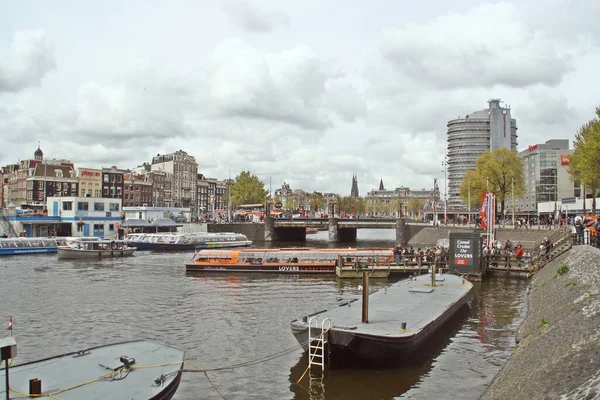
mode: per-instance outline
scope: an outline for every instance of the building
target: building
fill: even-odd
[[[109,168],[102,168],[102,198],[110,198],[119,199],[123,200],[124,186],[124,176],[128,171],[113,166]]]
[[[45,207],[45,198],[53,196],[71,196],[77,194],[78,184],[73,163],[68,160],[48,160],[44,158],[44,154],[39,145],[35,151],[33,159],[22,160],[17,164],[8,165],[2,168],[3,174],[3,195],[6,199],[2,202],[7,206],[11,203],[18,208],[37,208],[41,209]]]
[[[399,187],[393,190],[386,190],[381,178],[378,190],[372,190],[368,192],[365,198],[367,206],[367,212],[373,216],[390,217],[398,217],[401,213],[405,216],[412,214],[413,217],[417,217],[422,212],[425,214],[435,214],[434,204],[439,204],[439,190],[437,186],[433,189],[412,190],[407,187]],[[423,206],[421,210],[410,209],[412,201],[418,200]]]
[[[99,169],[82,168],[78,168],[79,193],[78,194],[79,197],[93,197],[98,198],[102,197],[102,171]]]
[[[153,200],[153,185],[148,174],[136,174],[132,172],[123,174],[124,184],[123,207],[146,206],[151,205]]]
[[[194,157],[181,150],[168,154],[157,154],[152,160],[151,171],[160,171],[167,172],[173,175],[172,194],[173,206],[178,207],[190,208],[193,215],[198,215],[197,189],[198,175],[197,164]]]
[[[11,225],[9,230],[14,234],[23,232],[29,237],[66,236],[74,237],[87,236],[106,237],[113,238],[117,232],[117,225],[121,220],[121,200],[72,196],[64,197],[48,197],[44,204],[47,209],[47,213],[29,212],[21,213],[14,207],[9,207],[6,215],[3,219]]]
[[[163,218],[171,218],[175,220],[179,220],[182,222],[186,222],[191,220],[190,208],[161,207],[143,206],[137,206],[127,207],[123,206],[123,212],[125,220],[136,219],[150,221]]]
[[[569,158],[572,151],[569,147],[569,139],[553,139],[541,144],[531,145],[526,149],[518,153],[523,160],[523,168],[525,180],[525,189],[523,195],[514,201],[514,207],[510,194],[507,203],[507,215],[511,215],[514,209],[515,214],[520,216],[531,215],[538,215],[539,203],[552,203],[556,206],[553,211],[560,210],[561,200],[567,198],[581,198],[582,196],[580,184],[572,181],[568,172]]]
[[[274,200],[280,202],[284,205],[288,204],[289,203],[293,193],[293,191],[291,188],[289,183],[283,182],[282,186],[274,191]]]
[[[353,174],[351,187],[350,196],[352,198],[357,198],[359,197],[359,193],[357,181],[357,178],[355,174]]]
[[[489,99],[488,108],[480,111],[476,111],[461,118],[450,120],[447,124],[447,165],[446,169],[447,177],[447,207],[453,211],[462,210],[467,208],[460,197],[460,186],[465,173],[469,170],[474,170],[476,166],[476,160],[486,151],[492,151],[499,148],[505,148],[517,150],[517,127],[516,120],[511,117],[511,107],[503,107],[500,99]]]
[[[26,179],[26,203],[22,205],[45,205],[45,199],[51,197],[64,197],[77,196],[78,190],[78,181],[76,172],[71,164],[62,160],[58,161],[48,160],[41,163],[37,163]]]

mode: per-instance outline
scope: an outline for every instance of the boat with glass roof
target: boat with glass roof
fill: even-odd
[[[361,260],[372,265],[374,264],[387,265],[393,257],[392,249],[333,249],[299,248],[281,248],[277,249],[242,249],[220,250],[204,250],[196,251],[192,258],[192,262],[186,264],[186,271],[191,272],[249,272],[272,273],[310,274],[335,274],[337,262],[340,256],[344,261],[353,262]]]

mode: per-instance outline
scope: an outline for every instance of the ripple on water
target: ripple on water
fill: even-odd
[[[306,390],[295,383],[306,367],[306,359],[290,331],[290,321],[297,317],[332,307],[361,295],[356,281],[339,281],[330,276],[304,277],[283,275],[191,276],[186,274],[184,266],[189,254],[140,252],[129,259],[91,261],[58,261],[55,255],[0,258],[0,319],[14,315],[14,333],[19,345],[18,363],[102,344],[141,338],[151,338],[184,348],[188,359],[205,368],[217,368],[261,359],[278,352],[291,349],[280,357],[247,367],[208,373],[212,380],[227,398],[309,399]],[[324,380],[324,398],[355,398],[369,388],[368,396],[387,399],[400,396],[411,398],[442,398],[450,392],[461,398],[478,398],[514,347],[514,335],[521,313],[526,281],[496,279],[477,285],[472,308],[451,337],[440,348],[435,358],[420,365],[381,370],[332,370]],[[175,399],[220,398],[202,374],[185,375]],[[394,242],[369,242],[370,247],[390,247]],[[372,281],[373,290],[382,287],[388,281]],[[455,388],[456,381],[467,387]]]

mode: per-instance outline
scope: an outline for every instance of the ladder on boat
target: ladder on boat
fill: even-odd
[[[309,370],[313,365],[321,367],[321,374],[324,370],[325,362],[325,350],[328,340],[328,332],[331,327],[331,323],[328,317],[321,321],[320,326],[318,318],[313,317],[309,319],[308,328],[308,346]]]

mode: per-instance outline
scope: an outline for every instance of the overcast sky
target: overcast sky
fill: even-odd
[[[134,167],[159,154],[183,149],[197,158],[199,173],[221,179],[248,169],[274,190],[286,181],[296,190],[335,192],[349,196],[352,174],[356,173],[361,195],[377,187],[382,176],[386,187],[432,188],[434,178],[441,179],[448,120],[486,107],[488,98],[498,97],[511,107],[519,128],[519,149],[554,138],[573,138],[578,127],[594,116],[594,108],[600,104],[598,73],[600,66],[600,1],[581,0],[561,1],[544,0],[484,3],[470,0],[388,1],[265,0],[181,1],[0,1],[0,165],[32,157],[38,140],[47,158],[69,158],[79,167]]]

